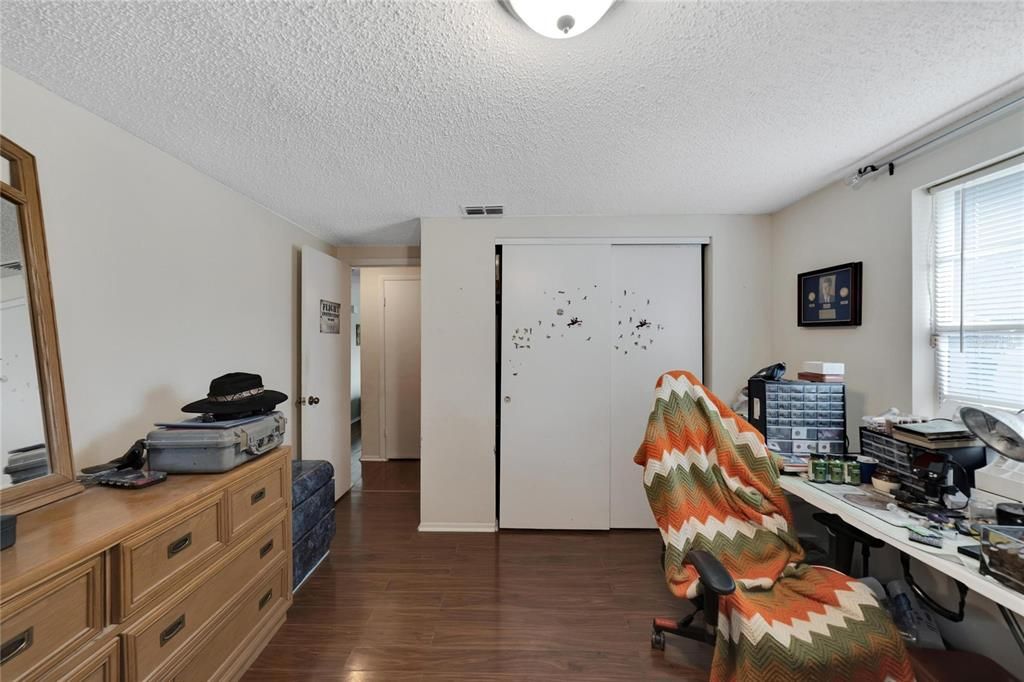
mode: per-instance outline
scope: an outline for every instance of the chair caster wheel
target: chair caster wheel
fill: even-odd
[[[651,635],[651,648],[655,650],[664,651],[665,649],[665,636],[664,632],[653,631]]]

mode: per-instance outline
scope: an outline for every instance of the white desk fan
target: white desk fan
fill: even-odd
[[[975,471],[975,487],[980,490],[1018,502],[1024,502],[1024,416],[1003,410],[962,407],[960,411],[960,417],[965,427],[999,455],[995,461]]]

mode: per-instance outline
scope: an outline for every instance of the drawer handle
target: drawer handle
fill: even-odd
[[[0,665],[6,663],[31,647],[33,640],[33,627],[29,627],[28,629],[20,633],[0,646]]]
[[[160,637],[160,647],[164,646],[180,632],[184,629],[186,621],[185,618],[185,614],[181,614],[171,625],[161,632]]]
[[[259,602],[259,610],[262,610],[270,601],[272,597],[273,591],[272,589],[266,592],[261,598]]]
[[[192,533],[190,532],[180,538],[170,543],[167,548],[167,554],[168,558],[171,558],[185,549],[192,544]]]
[[[274,544],[273,538],[266,543],[266,544],[262,546],[260,550],[259,555],[262,560],[273,548]]]
[[[266,496],[266,488],[264,487],[252,494],[251,499],[251,505],[254,505],[263,500]]]

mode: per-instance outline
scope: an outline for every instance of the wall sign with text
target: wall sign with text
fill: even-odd
[[[340,334],[340,303],[333,302],[321,299],[320,304],[320,332],[328,334]]]
[[[808,327],[841,326],[859,326],[861,322],[862,282],[862,262],[854,262],[798,274],[798,325]]]

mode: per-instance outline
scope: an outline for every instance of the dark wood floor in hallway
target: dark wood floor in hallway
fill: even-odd
[[[297,594],[286,623],[243,679],[252,682],[267,680],[579,680],[706,679],[712,649],[691,641],[670,641],[665,653],[650,650],[649,623],[654,615],[683,615],[688,605],[667,593],[658,564],[660,538],[654,531],[579,532],[505,532],[494,534],[418,533],[419,501],[418,493],[353,491],[337,504],[338,532],[327,560]]]

